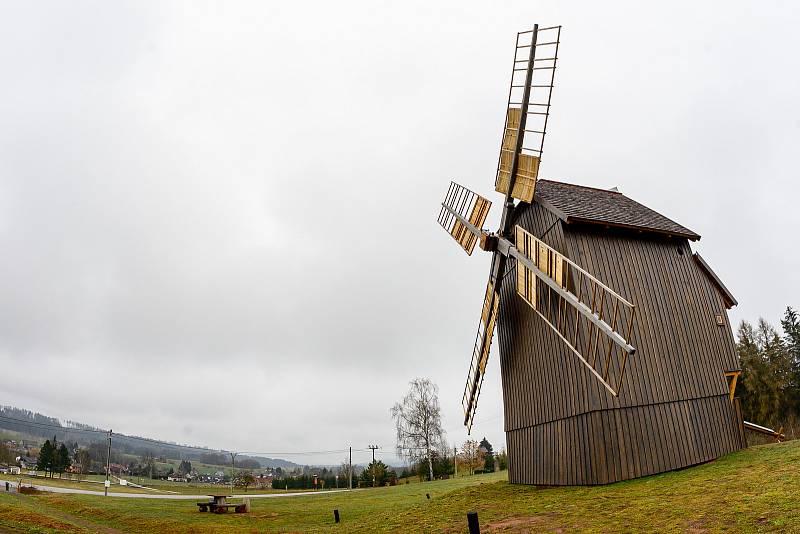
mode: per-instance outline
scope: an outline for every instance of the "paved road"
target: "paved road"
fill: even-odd
[[[204,499],[208,499],[209,494],[194,495],[174,494],[155,494],[133,493],[109,492],[107,496],[114,497],[133,498],[156,499],[178,499],[183,500]],[[289,497],[310,496],[336,493],[347,491],[345,488],[338,490],[331,490],[308,492],[296,492],[261,494],[252,494],[232,495],[231,498],[272,498]],[[35,484],[33,487],[41,491],[60,493],[104,496],[104,491],[87,490],[74,488],[53,487]],[[16,483],[11,483],[12,487],[16,487]],[[27,483],[23,486],[30,486]]]

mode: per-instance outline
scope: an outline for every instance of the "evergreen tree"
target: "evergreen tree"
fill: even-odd
[[[791,307],[787,307],[784,317],[781,322],[784,333],[784,343],[789,354],[790,364],[789,388],[790,392],[788,402],[790,406],[790,410],[795,419],[800,418],[800,317],[797,312]]]
[[[792,308],[788,308],[781,322],[784,331],[782,336],[764,320],[760,319],[756,327],[743,321],[739,327],[737,346],[742,372],[740,379],[741,386],[736,390],[741,401],[744,418],[755,423],[776,428],[782,427],[791,429],[792,436],[800,413],[800,364],[798,356],[798,347],[800,343],[800,318]]]
[[[53,462],[55,454],[54,448],[49,439],[47,439],[40,449],[39,456],[37,463],[36,469],[48,472],[52,469]]]
[[[184,475],[184,476],[191,473],[192,469],[191,463],[187,460],[182,460],[180,463],[178,470],[179,474]]]
[[[492,446],[484,436],[479,445],[479,446],[483,452],[483,462],[484,460],[483,471],[486,472],[494,472],[495,468],[495,460]]]
[[[367,467],[361,474],[360,478],[364,486],[372,487],[371,486],[379,487],[387,484],[394,485],[396,484],[397,477],[396,473],[380,460],[376,460],[370,463]]]
[[[71,462],[69,452],[65,444],[63,442],[58,449],[56,456],[55,462],[55,470],[60,474],[67,470],[71,466]]]

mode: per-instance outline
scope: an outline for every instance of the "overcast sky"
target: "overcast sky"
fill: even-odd
[[[409,379],[424,375],[438,383],[449,440],[464,441],[460,404],[490,260],[479,251],[469,258],[436,223],[439,204],[452,178],[496,202],[488,226],[497,226],[501,196],[492,191],[515,35],[536,23],[565,26],[541,177],[619,190],[704,236],[695,245],[739,300],[731,322],[762,316],[776,324],[786,305],[800,306],[797,157],[800,140],[799,84],[800,16],[796,2],[661,3],[465,2],[217,2],[0,2],[0,364],[0,402],[127,433],[227,449],[273,453],[335,450],[381,444],[383,458],[394,461],[390,406],[405,393]],[[476,416],[475,437],[487,436],[499,450],[503,442],[499,365],[495,346]],[[302,462],[339,463],[344,453],[282,457]]]

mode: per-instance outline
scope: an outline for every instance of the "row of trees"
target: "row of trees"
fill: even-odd
[[[781,320],[781,332],[761,318],[755,326],[744,321],[739,325],[737,348],[742,368],[737,394],[741,400],[743,415],[746,420],[759,424],[777,428],[782,427],[788,438],[792,439],[800,437],[800,314],[789,306]]]
[[[293,475],[277,475],[272,482],[272,487],[276,489],[308,489],[343,488],[348,487],[351,473],[351,465],[345,460],[339,467],[330,469],[325,468],[304,470]],[[352,478],[354,487],[367,487],[391,485],[396,485],[398,480],[397,472],[380,460],[377,459],[364,468],[352,466]]]
[[[51,477],[55,473],[62,474],[71,467],[72,463],[69,451],[64,443],[58,444],[55,435],[52,442],[48,438],[40,449],[36,469],[41,470]]]

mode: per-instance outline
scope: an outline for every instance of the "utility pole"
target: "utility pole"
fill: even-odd
[[[233,494],[234,483],[235,471],[235,457],[239,454],[235,452],[231,452],[230,455],[231,455],[232,463],[231,485],[231,494]]]
[[[371,449],[372,453],[372,458],[371,471],[373,478],[373,487],[375,487],[376,480],[375,473],[375,450],[380,448],[379,446],[375,445],[369,445],[368,448]]]
[[[374,465],[375,459],[375,450],[380,448],[379,446],[375,445],[369,445],[368,448],[372,450],[372,459]]]
[[[112,430],[108,430],[108,448],[107,457],[106,476],[104,486],[104,496],[108,496],[108,489],[110,484],[109,480],[110,466],[110,457],[112,437]]]
[[[349,485],[348,489],[352,491],[352,474],[353,470],[352,465],[352,446],[350,446],[349,449],[349,472],[348,470],[349,478]]]

